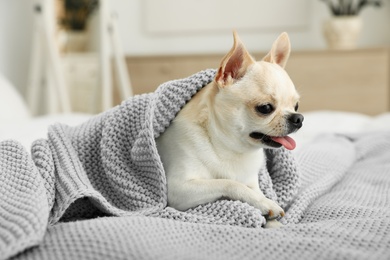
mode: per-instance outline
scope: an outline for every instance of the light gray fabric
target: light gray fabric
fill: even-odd
[[[196,92],[213,80],[216,71],[210,69],[193,75],[187,78],[168,82],[162,85],[153,93],[137,96],[106,112],[99,115],[79,126],[74,127],[58,124],[50,127],[47,140],[38,140],[33,144],[31,152],[32,159],[17,142],[9,141],[2,143],[0,150],[0,174],[1,178],[0,188],[4,190],[4,200],[0,200],[1,206],[0,216],[4,221],[0,228],[0,255],[7,257],[34,245],[39,245],[43,238],[48,223],[54,227],[59,221],[68,222],[106,216],[144,216],[177,220],[184,222],[237,226],[249,228],[261,228],[266,222],[260,211],[245,203],[237,201],[223,200],[199,206],[182,213],[167,206],[165,173],[154,141],[169,125],[171,121]],[[299,180],[295,162],[290,152],[284,149],[266,151],[268,163],[259,173],[259,182],[267,196],[280,202],[281,206],[286,207],[298,190]],[[30,185],[25,175],[30,175],[36,186],[33,192],[24,192],[24,185]],[[19,210],[25,211],[23,223],[19,223]],[[16,228],[24,230],[24,234],[15,233]],[[18,191],[25,200],[19,203]],[[30,208],[43,204],[29,213]],[[31,229],[25,230],[25,225],[32,225]],[[40,222],[35,224],[35,218],[39,218]]]
[[[13,256],[17,259],[250,259],[266,258],[295,259],[389,259],[390,253],[390,133],[378,133],[350,136],[333,135],[321,136],[296,154],[295,160],[290,152],[283,149],[266,150],[267,166],[259,172],[259,184],[267,196],[277,201],[286,211],[286,215],[281,221],[286,225],[279,229],[263,229],[264,220],[259,211],[245,203],[225,200],[200,206],[185,212],[180,212],[166,206],[166,184],[163,170],[154,141],[166,128],[177,113],[194,94],[214,78],[215,70],[207,70],[182,80],[177,80],[165,83],[154,93],[135,97],[79,126],[75,127],[56,125],[50,128],[47,140],[37,140],[32,147],[31,156],[15,141],[0,142],[0,260]]]
[[[48,221],[49,209],[45,192],[44,183],[32,161],[21,145],[14,141],[5,141],[0,143],[0,259],[4,259],[19,252],[24,249],[40,243],[45,233]]]
[[[280,229],[247,228],[228,225],[202,224],[143,216],[119,217],[102,217],[89,220],[60,223],[50,226],[40,246],[34,248],[19,255],[14,259],[224,259],[342,259],[390,259],[390,133],[374,133],[350,137],[338,136],[322,136],[300,151],[296,156],[302,178],[302,187],[286,213],[291,216],[293,212],[302,212],[299,218],[289,217],[294,221],[290,221]],[[299,206],[306,207],[298,210]]]

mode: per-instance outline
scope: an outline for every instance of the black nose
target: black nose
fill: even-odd
[[[298,129],[302,127],[302,123],[304,119],[303,115],[301,114],[296,113],[291,115],[290,115],[288,119],[288,120],[294,128]]]

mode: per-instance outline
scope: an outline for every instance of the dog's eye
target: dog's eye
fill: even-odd
[[[262,114],[267,115],[273,112],[274,109],[272,105],[270,104],[264,104],[266,105],[262,105],[256,106],[256,111]]]
[[[294,108],[296,112],[297,110],[298,112],[299,105],[297,102]]]

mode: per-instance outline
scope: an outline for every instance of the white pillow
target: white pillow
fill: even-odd
[[[0,74],[0,122],[7,120],[16,120],[25,119],[30,117],[29,111],[26,104],[21,96],[8,80]]]

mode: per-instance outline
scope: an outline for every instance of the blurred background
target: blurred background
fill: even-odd
[[[289,34],[293,51],[287,69],[301,94],[303,110],[332,109],[377,114],[389,110],[390,66],[390,1],[359,1],[355,0],[333,1],[309,0],[142,0],[0,0],[0,74],[6,84],[12,87],[21,98],[32,115],[67,112],[98,113],[120,103],[124,99],[132,95],[152,91],[161,83],[167,80],[186,76],[208,67],[216,68],[223,55],[232,47],[232,30],[236,29],[247,48],[257,59],[261,59],[281,32],[285,31]],[[11,102],[3,90],[0,97]]]

